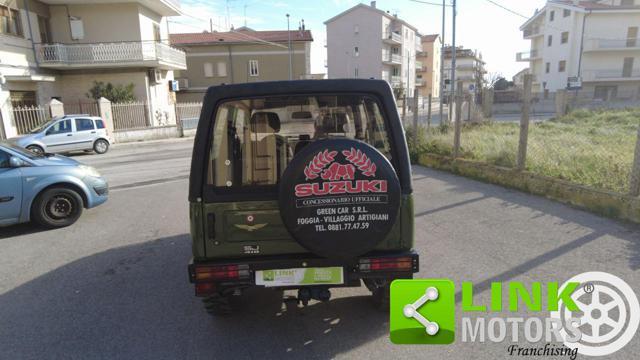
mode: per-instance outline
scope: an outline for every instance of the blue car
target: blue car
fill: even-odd
[[[52,228],[68,226],[74,223],[81,215],[84,208],[92,208],[105,202],[108,197],[108,185],[105,179],[93,168],[82,164],[73,159],[62,156],[45,153],[35,153],[24,149],[5,141],[0,141],[0,226],[33,221],[45,227]]]

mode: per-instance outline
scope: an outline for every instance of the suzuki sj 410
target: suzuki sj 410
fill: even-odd
[[[309,80],[282,82],[267,82],[209,87],[205,97],[195,139],[189,186],[190,218],[193,258],[187,269],[197,297],[203,297],[208,312],[218,314],[230,311],[229,297],[255,286],[289,290],[298,289],[297,299],[306,305],[310,299],[326,301],[331,297],[330,288],[359,286],[364,283],[380,306],[388,305],[389,284],[396,278],[411,278],[418,269],[418,256],[412,249],[414,242],[414,218],[410,166],[407,145],[391,89],[384,80]]]

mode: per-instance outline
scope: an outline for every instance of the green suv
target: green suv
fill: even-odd
[[[389,284],[395,279],[411,278],[418,269],[418,256],[414,251],[414,216],[410,165],[406,141],[391,89],[384,80],[314,80],[239,84],[210,87],[205,96],[194,145],[189,188],[190,216],[193,258],[188,268],[190,280],[195,286],[196,296],[203,297],[207,310],[215,314],[230,312],[229,298],[255,286],[289,290],[298,288],[298,300],[306,305],[311,300],[328,301],[331,295],[329,288],[367,286],[377,304],[384,307],[388,304]]]

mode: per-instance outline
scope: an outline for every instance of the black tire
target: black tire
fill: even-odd
[[[390,293],[390,285],[392,280],[382,279],[368,279],[363,281],[367,288],[371,291],[372,295],[371,299],[374,305],[378,310],[383,311],[389,311]]]
[[[208,313],[214,316],[224,316],[232,314],[232,308],[230,302],[230,295],[224,295],[218,292],[210,296],[202,299],[205,309]]]
[[[109,142],[103,139],[99,139],[94,142],[93,150],[98,154],[103,154],[107,152],[109,148]]]
[[[56,228],[69,226],[76,222],[82,214],[84,206],[82,197],[75,191],[71,189],[62,187],[54,187],[44,191],[38,195],[33,204],[31,211],[32,219],[41,226],[49,228]]]
[[[41,147],[37,145],[30,145],[26,147],[26,149],[37,154],[44,154],[44,149]]]

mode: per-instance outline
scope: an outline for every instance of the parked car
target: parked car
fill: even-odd
[[[36,153],[64,153],[74,151],[94,151],[99,154],[103,154],[107,152],[111,144],[111,140],[109,136],[103,120],[99,117],[79,114],[81,115],[66,115],[62,117],[57,117],[31,130],[29,134],[8,139],[15,144]]]
[[[63,227],[73,224],[81,215],[84,208],[92,208],[107,201],[108,195],[108,183],[94,168],[84,165],[73,159],[58,155],[30,152],[7,141],[0,141],[0,226],[33,221],[45,227]]]
[[[251,286],[298,290],[298,300],[305,305],[312,299],[328,302],[333,287],[359,287],[363,283],[371,291],[374,302],[381,308],[388,308],[390,283],[395,279],[410,278],[418,271],[418,255],[414,250],[414,219],[410,164],[407,145],[391,89],[386,81],[349,79],[345,80],[308,80],[225,85],[210,87],[206,93],[194,143],[189,190],[190,213],[193,259],[187,268],[197,296],[202,297],[207,311],[213,314],[223,314],[232,310],[232,298]],[[300,109],[295,112],[282,111],[295,105]],[[312,128],[298,125],[310,123]]]

